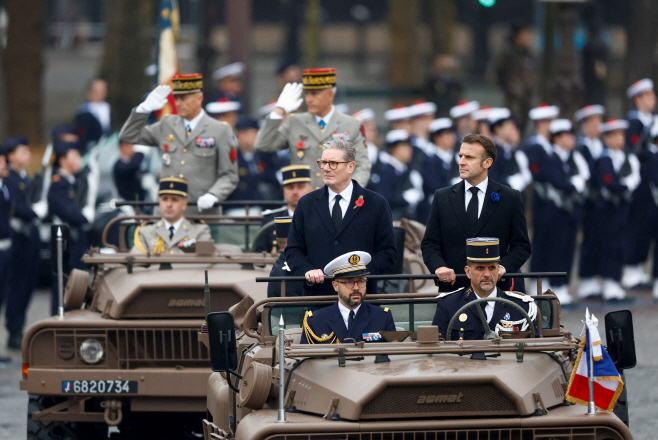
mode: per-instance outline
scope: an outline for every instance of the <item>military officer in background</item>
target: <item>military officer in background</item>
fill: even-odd
[[[532,297],[518,292],[503,291],[495,286],[499,278],[498,269],[500,257],[498,238],[469,238],[466,243],[466,255],[467,263],[464,269],[466,274],[470,281],[470,286],[461,288],[455,291],[442,293],[438,296],[437,307],[432,324],[439,327],[439,331],[443,337],[447,338],[447,328],[452,317],[461,307],[475,300],[485,298],[502,298],[512,301],[526,311],[535,325],[537,308]],[[490,329],[501,335],[506,332],[528,331],[530,327],[524,317],[516,308],[502,302],[489,301],[480,304]],[[485,330],[476,305],[465,310],[453,324],[451,339],[456,340],[460,339],[471,340],[482,339]]]
[[[379,150],[377,145],[378,141],[378,133],[374,111],[370,108],[365,108],[352,114],[354,118],[361,121],[364,131],[367,150],[372,167],[374,168],[378,160]]]
[[[479,103],[476,101],[468,101],[462,100],[455,106],[450,109],[450,116],[453,120],[457,137],[457,142],[460,142],[463,137],[467,135],[476,133],[478,124],[473,117],[473,113],[479,109]]]
[[[285,249],[287,245],[287,238],[292,220],[292,216],[276,217],[274,220],[276,231],[276,242],[281,253],[278,259],[274,264],[270,273],[270,277],[289,276],[294,276],[286,261],[285,256]],[[285,292],[284,296],[302,296],[303,291],[301,282],[286,282]],[[281,282],[270,282],[268,285],[268,297],[281,297]]]
[[[262,227],[269,226],[255,239],[254,246],[254,252],[276,252],[277,238],[275,234],[275,229],[272,223],[276,217],[288,216],[292,217],[295,211],[299,199],[314,190],[311,184],[311,173],[309,165],[291,165],[281,168],[283,191],[283,196],[287,203],[281,208],[263,211]]]
[[[234,190],[238,182],[236,141],[231,127],[225,122],[220,122],[208,116],[202,108],[203,96],[201,91],[203,84],[201,73],[200,74],[174,75],[173,80],[173,93],[178,114],[163,117],[160,121],[148,126],[144,125],[152,112],[163,108],[172,89],[169,85],[158,85],[138,107],[134,108],[120,133],[120,141],[159,147],[162,154],[162,164],[161,177],[173,176],[189,181],[189,197],[196,202],[199,211],[205,210],[210,214],[219,214],[219,208],[212,209],[215,203],[222,201]],[[193,213],[192,207],[187,209],[188,215]]]
[[[488,118],[491,132],[493,133],[493,140],[496,145],[497,151],[497,160],[492,166],[489,175],[494,180],[521,192],[531,183],[532,177],[528,165],[528,159],[524,152],[519,149],[520,139],[520,133],[516,122],[508,108],[495,108],[490,111]]]
[[[384,340],[378,332],[396,330],[392,315],[388,307],[384,308],[364,302],[366,294],[368,270],[366,266],[370,263],[371,257],[369,253],[357,251],[344,254],[336,258],[327,264],[323,271],[326,276],[333,276],[332,285],[338,296],[337,303],[313,312],[307,311],[303,321],[301,344],[323,344],[344,343],[350,340],[372,342]]]
[[[163,217],[154,224],[147,225],[143,224],[136,228],[134,236],[134,245],[130,253],[173,254],[196,251],[196,240],[212,240],[210,229],[207,224],[194,224],[185,218],[183,214],[187,206],[188,184],[186,180],[175,177],[165,177],[160,180],[159,189],[159,206]]]
[[[368,155],[362,126],[360,121],[337,111],[333,103],[336,91],[336,72],[334,68],[322,68],[320,69],[304,69],[303,74],[303,85],[295,83],[286,84],[278,99],[275,110],[266,118],[258,134],[255,146],[257,150],[272,152],[289,148],[292,165],[305,164],[314,168],[317,162],[322,156],[324,143],[331,140],[344,140],[353,144],[356,150],[356,168],[352,177],[365,188],[370,178],[371,164]],[[311,175],[313,188],[318,189],[323,186],[322,173],[317,170]],[[302,103],[302,87],[308,112],[297,114],[293,113]],[[285,115],[289,115],[286,121],[281,123]]]
[[[9,191],[4,181],[8,175],[5,157],[5,147],[0,143],[0,311],[5,300],[7,291],[6,283],[11,244],[11,230],[9,221],[10,215],[10,196]],[[0,356],[0,362],[10,362],[12,358]]]

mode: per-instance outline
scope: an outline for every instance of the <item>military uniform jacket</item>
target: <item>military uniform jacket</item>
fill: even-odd
[[[390,208],[387,201],[379,194],[363,188],[353,179],[354,188],[351,199],[338,231],[334,227],[329,209],[328,188],[325,186],[304,196],[299,200],[291,224],[286,251],[286,261],[296,276],[303,276],[308,271],[314,269],[323,269],[328,262],[341,255],[356,250],[370,253],[372,260],[367,266],[371,275],[385,274],[393,265],[397,256],[396,242],[393,231]],[[304,282],[304,295],[336,295],[331,283],[326,282],[322,284],[310,285]],[[369,281],[367,288],[370,294],[378,292],[375,281]],[[363,202],[360,207],[356,205],[356,200],[362,198]]]
[[[531,249],[521,196],[519,192],[496,182],[490,178],[479,218],[475,228],[471,229],[467,218],[464,192],[465,184],[463,180],[458,184],[436,191],[421,248],[424,261],[431,274],[435,273],[436,269],[443,266],[453,269],[456,274],[463,274],[466,263],[466,239],[476,237],[497,237],[500,241],[500,264],[504,266],[509,274],[517,272],[530,256]],[[454,285],[440,283],[440,289],[446,291],[470,285],[470,281],[458,279]],[[497,193],[499,197],[492,197],[492,193]]]
[[[239,180],[237,170],[237,144],[231,128],[227,123],[218,121],[204,114],[190,135],[186,136],[183,118],[176,115],[167,116],[152,125],[144,126],[150,115],[146,113],[137,113],[134,108],[120,133],[121,141],[158,147],[163,155],[161,177],[173,176],[186,179],[188,183],[188,199],[193,202],[206,193],[214,194],[221,202],[235,189]],[[203,212],[210,214],[215,212]]]
[[[356,313],[352,325],[352,329],[348,332],[345,322],[340,312],[337,301],[334,305],[311,312],[307,312],[304,321],[301,340],[302,344],[310,343],[314,344],[323,343],[341,343],[350,342],[347,338],[351,338],[358,342],[364,340],[362,334],[383,331],[396,331],[392,315],[389,309],[363,302]]]
[[[161,219],[154,224],[139,226],[135,232],[135,243],[130,253],[163,253],[170,254],[185,253],[177,246],[180,243],[192,240],[212,240],[209,226],[205,224],[193,224],[185,218],[171,239],[169,239],[169,232],[166,228],[164,219]]]
[[[263,211],[262,214],[263,218],[261,223],[261,227],[264,227],[269,224],[269,226],[258,235],[254,241],[253,246],[253,252],[259,253],[264,251],[273,253],[277,252],[277,247],[274,221],[275,217],[289,216],[287,205],[276,209]]]
[[[437,308],[431,325],[438,325],[440,334],[446,339],[448,325],[454,314],[464,305],[479,298],[470,287],[455,292],[442,295],[437,299]],[[500,334],[502,328],[512,331],[526,330],[523,325],[527,322],[521,313],[515,308],[501,302],[495,302],[493,314],[489,324],[490,329],[496,331]],[[477,304],[463,311],[466,319],[462,321],[458,316],[453,325],[451,339],[458,340],[460,328],[464,329],[464,340],[482,339],[484,334],[484,328],[480,319]],[[510,300],[520,306],[528,313],[535,324],[536,306],[530,296],[516,292],[505,292],[497,288],[497,297]],[[524,298],[526,302],[518,297]]]
[[[292,276],[292,272],[285,261],[285,253],[281,253],[278,259],[274,264],[270,273],[270,277]],[[294,296],[302,296],[303,293],[302,282],[286,282],[286,290],[285,297]],[[281,282],[268,282],[267,297],[281,297]]]
[[[255,148],[262,151],[272,152],[289,148],[292,165],[302,164],[309,165],[311,169],[312,184],[316,190],[324,185],[321,173],[317,166],[317,160],[322,157],[322,145],[328,141],[342,139],[352,142],[356,150],[356,166],[352,178],[364,187],[369,183],[371,164],[367,151],[360,121],[336,110],[325,128],[322,132],[313,114],[307,113],[291,113],[285,123],[281,124],[281,120],[266,118],[258,133],[255,143]]]
[[[38,217],[31,208],[28,202],[28,190],[31,184],[31,180],[28,176],[24,177],[14,170],[10,168],[9,175],[4,181],[10,193],[11,207],[11,218],[10,222],[13,230],[19,234],[30,236],[33,221]]]
[[[10,233],[11,230],[9,222],[10,216],[10,194],[8,189],[4,183],[6,179],[0,179],[0,252],[8,250],[11,244]]]

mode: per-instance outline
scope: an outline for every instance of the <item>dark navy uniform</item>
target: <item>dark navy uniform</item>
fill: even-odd
[[[276,247],[277,245],[276,240],[275,227],[273,223],[275,217],[278,217],[290,215],[287,206],[271,210],[262,211],[263,220],[262,218],[261,227],[269,225],[265,231],[264,231],[254,240],[253,251],[259,253],[264,251],[272,253],[276,251]]]
[[[261,200],[262,197],[258,189],[261,178],[260,175],[264,168],[264,163],[261,159],[259,153],[253,152],[246,154],[238,149],[237,154],[238,171],[239,181],[236,188],[227,198],[227,200]]]
[[[431,325],[438,325],[440,334],[446,339],[448,325],[454,314],[463,306],[479,298],[470,286],[454,292],[447,292],[440,295],[437,301],[437,308]],[[500,333],[504,331],[524,331],[528,329],[527,322],[523,316],[516,308],[501,302],[493,302],[494,306],[492,318],[488,321],[490,330]],[[460,336],[460,329],[463,329],[463,340],[482,340],[485,330],[479,317],[478,306],[474,305],[462,313],[455,321],[453,325],[451,339],[458,340]],[[532,297],[521,293],[503,291],[497,288],[497,298],[508,299],[523,308],[535,324],[536,312],[537,308]]]
[[[495,142],[497,150],[496,159],[489,171],[489,177],[493,180],[501,183],[518,191],[523,192],[532,179],[528,170],[528,159],[522,151],[513,149],[511,145],[504,145],[498,140]]]
[[[39,260],[40,239],[38,230],[35,224],[38,215],[31,209],[28,194],[30,190],[31,180],[25,173],[21,174],[10,168],[10,174],[5,181],[10,192],[11,206],[12,245],[8,273],[8,292],[12,292],[7,297],[6,327],[11,334],[22,334],[27,308],[38,279],[38,264],[34,264]]]
[[[352,327],[348,332],[344,319],[339,310],[338,302],[330,306],[313,312],[307,311],[302,330],[301,344],[324,344],[352,342],[348,338],[353,339],[357,342],[364,341],[363,334],[384,331],[396,331],[392,315],[389,309],[363,302],[356,313]]]
[[[293,275],[285,259],[285,252],[282,252],[278,259],[275,263],[270,273],[270,277],[291,276]],[[279,216],[274,219],[276,236],[282,238],[287,238],[289,231],[292,218],[291,216]],[[286,287],[285,296],[302,296],[303,291],[302,282],[287,282]],[[281,297],[281,282],[270,282],[268,285],[268,297]]]
[[[4,182],[5,179],[0,179],[0,309],[5,299],[6,293],[6,285],[8,264],[10,256],[11,238],[11,230],[9,221],[10,217],[10,194],[8,189]],[[4,149],[0,144],[0,154],[4,156]]]
[[[137,197],[140,202],[146,199],[146,192],[142,186],[141,181],[141,165],[145,157],[143,153],[137,151],[130,160],[126,161],[118,159],[113,168],[113,175],[115,184],[118,192],[121,197],[126,200],[133,200]]]
[[[379,160],[376,172],[372,174],[370,183],[368,188],[382,195],[389,203],[393,220],[399,220],[404,217],[413,220],[417,220],[416,209],[424,198],[423,187],[423,179],[418,171],[409,165],[400,162],[386,152],[382,152],[379,156]],[[428,219],[425,215],[424,222]],[[424,211],[428,213],[429,209]],[[410,189],[411,193],[407,193]]]

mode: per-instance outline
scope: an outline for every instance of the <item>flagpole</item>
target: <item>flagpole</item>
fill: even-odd
[[[594,401],[593,378],[594,380],[593,373],[594,369],[593,360],[593,348],[590,331],[586,329],[586,341],[589,347],[589,367],[588,382],[589,390],[588,415],[596,415],[596,407]]]

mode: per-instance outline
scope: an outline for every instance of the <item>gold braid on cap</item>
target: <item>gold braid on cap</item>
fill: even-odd
[[[327,336],[323,338],[317,336],[312,330],[307,322],[307,318],[313,316],[311,311],[306,311],[305,316],[303,322],[303,329],[308,343],[313,344],[325,342],[331,339],[330,344],[337,343],[341,343],[334,334],[334,332]]]

